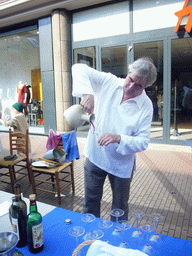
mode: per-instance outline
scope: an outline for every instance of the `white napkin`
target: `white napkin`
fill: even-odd
[[[147,256],[146,254],[138,250],[129,249],[113,246],[105,242],[98,240],[96,240],[96,241],[92,243],[87,252],[86,256],[123,256]]]
[[[8,213],[9,212],[9,208],[11,204],[10,202],[6,201],[4,201],[4,202],[0,204],[0,217]]]

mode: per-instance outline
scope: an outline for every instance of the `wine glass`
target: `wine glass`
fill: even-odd
[[[93,214],[89,213],[85,213],[87,214],[83,214],[81,218],[82,221],[85,222],[89,223],[93,222],[96,218]],[[86,240],[90,240],[86,238],[88,237],[87,236],[88,232],[84,237],[83,239]]]
[[[76,249],[78,245],[78,237],[84,234],[85,233],[85,229],[83,227],[79,226],[75,226],[69,229],[69,235],[76,237]]]
[[[142,247],[141,251],[149,255],[154,255],[154,250],[150,243],[149,242],[149,233],[154,232],[155,228],[155,225],[153,223],[149,222],[144,222],[146,223],[141,224],[139,228],[144,232],[147,234],[147,240],[146,244]]]
[[[107,219],[103,219],[98,222],[98,227],[104,229],[105,230],[113,226],[113,222],[110,220]]]
[[[85,213],[87,214],[83,214],[81,218],[81,219],[83,222],[87,222],[90,223],[94,221],[96,217],[92,214],[90,213]]]
[[[87,240],[98,240],[104,236],[104,232],[102,230],[98,229],[94,230],[92,230],[86,233],[86,235],[82,238],[86,241]]]
[[[113,226],[113,222],[111,220],[105,219],[103,219],[98,222],[98,227],[105,230],[105,231],[111,227]],[[108,242],[107,239],[106,242]]]
[[[126,248],[130,248],[130,245],[126,242],[124,238],[124,234],[125,230],[126,230],[130,229],[132,225],[131,224],[129,221],[125,220],[121,220],[117,222],[116,226],[120,231],[121,229],[122,235],[122,240],[123,240],[119,245],[119,247]]]
[[[136,218],[137,222],[137,228],[136,230],[132,232],[132,237],[138,238],[142,236],[142,233],[140,229],[139,228],[139,219],[145,216],[144,212],[140,210],[133,210],[135,211],[131,212],[131,216]]]
[[[124,211],[122,209],[116,208],[114,209],[112,209],[111,212],[111,216],[116,217],[116,223],[118,223],[118,218],[124,215]]]
[[[161,242],[161,238],[160,237],[157,233],[157,226],[158,222],[162,221],[164,218],[161,214],[157,213],[153,213],[149,215],[149,218],[150,220],[155,222],[155,227],[154,234],[150,236],[149,240],[152,242],[156,242],[157,243]]]

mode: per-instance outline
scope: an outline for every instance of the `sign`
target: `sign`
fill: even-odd
[[[185,2],[182,10],[181,10],[177,12],[175,12],[175,14],[178,18],[178,21],[174,31],[177,32],[178,32],[180,25],[183,25],[183,21],[187,19],[188,20],[184,23],[186,24],[185,29],[188,33],[190,33],[192,29],[192,5],[189,5],[188,7],[189,0],[185,0]]]

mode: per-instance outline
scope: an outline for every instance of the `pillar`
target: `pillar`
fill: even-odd
[[[63,114],[65,109],[69,108],[72,104],[71,81],[71,58],[72,60],[71,54],[71,16],[67,11],[62,9],[63,10],[56,10],[52,12],[52,28],[53,48],[54,70],[55,88],[56,110],[56,114],[57,130],[58,132],[71,131],[72,127],[69,126],[64,118]]]

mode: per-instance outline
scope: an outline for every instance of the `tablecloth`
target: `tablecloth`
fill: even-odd
[[[70,228],[73,226],[82,226],[85,228],[85,232],[99,227],[97,225],[100,219],[98,217],[93,223],[86,223],[81,220],[82,214],[64,209],[60,208],[56,208],[50,212],[43,217],[44,244],[44,248],[38,255],[54,256],[58,255],[71,256],[73,251],[76,247],[76,242],[75,237],[71,237],[68,233]],[[170,256],[192,256],[192,241],[176,238],[171,237],[163,235],[160,235],[162,239],[162,243],[156,248],[157,254],[155,255]],[[103,232],[105,234],[101,240],[107,240],[114,245],[118,245],[118,241],[112,234],[115,227],[115,222],[112,227]],[[18,248],[25,256],[34,254],[30,253],[27,246],[23,248]],[[133,228],[125,231],[124,235],[129,241],[131,244],[130,237],[130,233],[135,229]],[[64,220],[69,219],[71,220],[71,224],[66,224]],[[84,236],[80,237],[78,242],[82,244]],[[86,248],[83,253],[83,255],[86,255]]]

